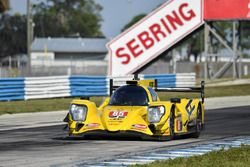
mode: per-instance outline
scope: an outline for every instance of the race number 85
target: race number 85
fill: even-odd
[[[120,111],[112,111],[109,113],[109,117],[112,118],[123,118],[127,116],[128,112]]]

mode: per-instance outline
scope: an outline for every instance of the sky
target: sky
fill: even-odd
[[[120,34],[122,28],[135,16],[142,13],[149,13],[163,3],[167,1],[165,0],[95,0],[96,3],[100,4],[103,8],[101,15],[103,19],[101,30],[107,38],[111,39]],[[27,0],[10,0],[11,10],[10,12],[13,13],[19,12],[20,13],[26,13]],[[32,3],[38,3],[46,0],[31,0]]]

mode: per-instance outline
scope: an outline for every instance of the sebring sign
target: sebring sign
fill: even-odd
[[[158,56],[163,52],[168,49],[183,38],[199,27],[203,24],[203,3],[202,5],[203,0],[170,0],[157,9],[135,25],[111,41],[107,46],[109,50],[109,75],[114,76],[120,76],[134,73],[135,72],[142,67]]]

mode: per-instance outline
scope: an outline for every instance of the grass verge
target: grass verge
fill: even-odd
[[[245,167],[250,166],[250,147],[249,145],[245,145],[238,148],[232,148],[228,150],[227,151],[223,150],[212,152],[209,153],[201,156],[195,156],[187,158],[178,158],[171,160],[161,161],[157,161],[149,164],[143,165],[135,165],[132,167],[212,167]]]
[[[58,98],[56,99],[46,99],[34,100],[20,101],[0,102],[0,115],[5,114],[21,113],[34,112],[40,112],[53,111],[68,110],[70,103],[73,99],[74,98]],[[94,97],[89,100],[91,100],[95,101],[98,106],[103,100],[103,97]]]
[[[3,114],[10,113],[8,114],[15,113],[31,112],[52,111],[63,110],[67,110],[72,99],[73,98],[60,98],[58,99],[50,99],[36,100],[20,101],[4,102],[0,102],[0,115]],[[205,97],[212,97],[231,96],[250,95],[250,84],[246,85],[241,85],[213,87],[207,87],[205,90]],[[169,93],[159,93],[161,100],[168,100],[173,97],[177,97],[184,98],[188,97],[191,98],[199,97],[200,95],[199,94],[187,93],[171,93],[167,92]],[[91,100],[95,101],[98,106],[102,101],[104,99],[101,97],[92,97]]]

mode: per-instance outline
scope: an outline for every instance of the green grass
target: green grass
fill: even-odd
[[[20,101],[4,102],[0,102],[0,114],[11,113],[35,112],[48,111],[67,110],[72,99],[73,98],[59,98],[57,99],[50,99],[36,100]],[[207,87],[205,90],[205,97],[214,97],[229,96],[250,95],[250,84],[246,85],[227,86],[213,87]],[[177,97],[184,98],[188,97],[192,98],[201,96],[199,94],[187,93],[171,93],[167,92],[169,93],[159,93],[161,100],[168,100],[173,97]],[[103,100],[103,97],[94,97],[90,99],[94,101],[95,101],[98,106]]]
[[[144,165],[135,165],[132,167],[249,167],[250,165],[250,147],[249,145],[247,146],[242,146],[239,148],[232,148],[226,151],[224,150],[217,151],[208,153],[204,155],[200,156],[195,156],[187,158],[178,158],[171,160],[161,161],[157,161],[150,164]]]
[[[229,86],[215,87],[209,87],[205,89],[205,96],[208,97],[214,97],[231,96],[237,96],[250,95],[250,84],[246,84],[248,85],[233,85]]]
[[[8,113],[8,114],[30,112],[40,112],[51,111],[68,110],[70,102],[74,99],[70,98],[58,98],[56,99],[48,99],[34,100],[20,101],[0,102],[0,115]],[[94,101],[95,101],[98,106],[102,101],[103,98],[101,97],[94,97],[90,99]]]
[[[247,76],[242,76],[242,79],[250,79],[250,75],[245,75]]]
[[[0,103],[0,114],[4,114],[7,113],[11,114],[14,113],[33,112],[50,111],[63,110],[68,108],[69,104],[72,99],[70,98],[64,98],[60,99],[49,99],[37,100],[19,101],[1,102]]]

